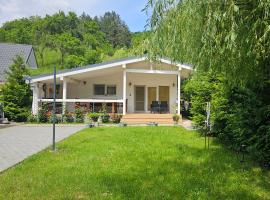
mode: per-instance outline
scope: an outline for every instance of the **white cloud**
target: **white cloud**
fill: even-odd
[[[51,14],[56,12],[59,10],[64,10],[64,11],[68,10],[70,5],[68,0],[16,0],[0,0],[0,23],[18,18],[27,17],[35,15],[39,15],[43,16],[46,14]]]
[[[128,24],[132,26],[135,22],[142,19],[142,13],[140,12],[147,0],[138,0],[134,1],[128,0],[0,0],[0,25],[7,21],[13,20],[19,18],[33,16],[37,15],[41,16],[45,16],[47,14],[52,14],[61,10],[66,12],[69,11],[73,11],[80,15],[83,11],[91,16],[101,15],[105,12],[114,10],[121,15],[121,16]]]

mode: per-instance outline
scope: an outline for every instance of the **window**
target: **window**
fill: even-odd
[[[95,84],[94,87],[94,95],[107,95],[111,96],[116,95],[116,85],[111,85],[99,84]]]
[[[116,86],[114,85],[108,85],[107,88],[107,95],[116,95]]]
[[[97,84],[99,85],[94,85],[94,95],[105,95],[105,85],[103,84]]]

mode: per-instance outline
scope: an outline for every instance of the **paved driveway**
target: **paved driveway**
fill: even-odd
[[[52,126],[44,125],[23,125],[2,129],[0,129],[0,172],[20,162],[26,158],[44,149],[52,144]],[[60,125],[56,127],[56,141],[59,141],[67,137],[84,128],[84,126],[80,125]]]

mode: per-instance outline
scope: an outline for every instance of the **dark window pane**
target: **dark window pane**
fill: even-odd
[[[116,95],[116,86],[107,86],[107,95]]]
[[[94,94],[97,95],[105,95],[105,85],[94,85]]]

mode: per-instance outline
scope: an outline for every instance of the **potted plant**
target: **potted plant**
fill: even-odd
[[[180,117],[180,115],[176,114],[173,115],[173,120],[175,125],[178,124]]]
[[[102,113],[101,117],[102,123],[108,123],[110,118],[109,114],[106,113]]]
[[[98,113],[89,113],[88,116],[88,118],[92,120],[94,122],[98,122],[98,120],[100,116],[100,114]]]
[[[121,114],[113,114],[111,117],[111,119],[113,123],[118,123],[116,124],[120,123],[122,116]]]

